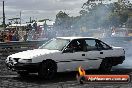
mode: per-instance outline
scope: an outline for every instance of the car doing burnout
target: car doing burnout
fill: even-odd
[[[77,68],[80,66],[87,70],[90,69],[99,69],[99,71],[107,71],[107,72],[111,70],[112,66],[115,66],[122,63],[125,59],[125,53],[124,49],[120,47],[116,47],[110,46],[100,40],[95,38],[85,37],[58,37],[50,40],[38,48],[39,49],[29,50],[13,54],[7,57],[6,61],[5,61],[8,68],[11,69],[21,75],[24,75],[28,73],[39,73],[37,74],[41,77],[48,78],[52,78],[56,72],[75,71],[77,71]]]

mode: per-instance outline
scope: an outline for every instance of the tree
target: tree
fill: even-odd
[[[131,8],[131,3],[129,2],[125,2],[122,0],[120,2],[116,2],[108,4],[103,3],[102,0],[99,0],[101,1],[97,3],[96,0],[88,0],[87,2],[83,4],[82,9],[80,12],[81,19],[79,20],[82,22],[79,22],[84,24],[80,24],[88,28],[99,28],[99,27],[103,28],[107,28],[113,26],[114,26],[118,27],[122,25],[128,20],[129,16],[128,14],[130,13],[129,9]]]
[[[56,25],[54,25],[57,30],[61,30],[76,29],[80,29],[82,27],[86,27],[86,29],[92,29],[103,28],[107,29],[113,27],[113,26],[118,27],[120,27],[128,22],[128,18],[130,23],[131,22],[129,18],[132,16],[131,13],[132,15],[132,2],[131,4],[129,0],[118,0],[118,2],[108,3],[104,3],[103,1],[105,0],[98,0],[101,1],[97,3],[97,0],[88,0],[87,2],[83,4],[82,9],[80,12],[80,16],[75,17],[71,17],[67,14],[65,12],[61,11],[56,15],[55,24]]]
[[[58,29],[63,30],[61,29],[66,30],[71,28],[72,20],[70,16],[67,16],[69,15],[64,12],[60,11],[56,16],[54,27],[55,25],[56,29],[60,30]]]

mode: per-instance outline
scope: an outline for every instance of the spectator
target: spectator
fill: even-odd
[[[9,41],[12,41],[12,34],[13,33],[9,32]]]
[[[27,34],[27,32],[23,37],[24,41],[27,41],[27,36],[28,38]]]
[[[8,33],[9,32],[4,32],[3,38],[4,40],[4,42],[8,42],[8,36],[9,38]]]
[[[3,33],[0,32],[0,42],[3,42]]]
[[[12,36],[12,41],[19,41],[19,40],[18,33],[17,35],[15,31]]]
[[[35,20],[35,23],[33,25],[33,30],[34,28],[36,32],[37,30],[37,24]]]

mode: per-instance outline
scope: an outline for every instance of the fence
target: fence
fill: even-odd
[[[18,41],[8,42],[1,42],[0,45],[0,57],[7,57],[7,56],[12,54],[15,53],[28,50],[36,49],[37,48],[47,41],[48,40],[43,40],[45,41],[28,41],[22,42]]]

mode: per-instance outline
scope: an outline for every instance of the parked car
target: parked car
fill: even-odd
[[[90,69],[99,69],[99,71],[110,71],[113,65],[114,66],[115,66],[119,64],[122,64],[125,59],[125,52],[123,48],[119,47],[110,46],[107,44],[98,39],[94,38],[86,37],[58,37],[50,40],[37,49],[31,50],[29,50],[13,54],[7,57],[6,61],[5,61],[8,68],[13,70],[17,72],[18,74],[23,75],[30,73],[39,73],[37,74],[41,77],[48,78],[52,78],[55,74],[57,72],[73,71],[77,71],[77,68],[80,66],[87,70]]]

